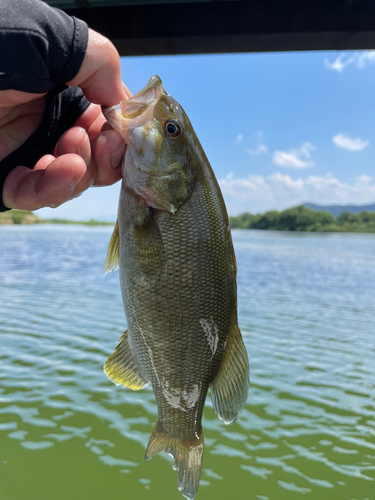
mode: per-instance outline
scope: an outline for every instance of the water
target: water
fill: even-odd
[[[371,235],[321,235],[247,231],[233,231],[238,264],[239,322],[249,354],[251,366],[251,387],[247,406],[236,423],[227,427],[217,419],[208,399],[204,417],[205,449],[202,477],[197,499],[214,500],[228,499],[291,500],[305,498],[309,500],[374,500],[375,493],[375,237]],[[156,419],[156,407],[152,392],[148,389],[136,392],[117,387],[105,377],[101,368],[125,327],[117,273],[103,275],[102,268],[111,229],[61,226],[31,226],[27,227],[0,227],[0,500],[27,500],[178,499],[183,497],[177,489],[177,476],[168,457],[158,456],[148,463],[142,458]]]

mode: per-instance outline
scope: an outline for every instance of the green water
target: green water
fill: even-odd
[[[233,231],[238,263],[239,322],[249,354],[251,369],[251,385],[247,406],[236,423],[228,427],[218,420],[208,398],[204,415],[205,450],[201,485],[196,499],[323,500],[375,500],[375,237],[370,235],[308,235],[254,231]],[[101,368],[126,326],[121,301],[117,273],[103,276],[102,269],[111,228],[31,227],[0,227],[0,500],[183,499],[177,488],[177,475],[168,456],[158,456],[146,463],[143,456],[156,419],[156,407],[152,392],[148,389],[136,393],[116,386],[106,379]]]

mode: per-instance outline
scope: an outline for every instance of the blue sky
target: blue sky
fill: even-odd
[[[142,88],[153,74],[159,74],[167,91],[184,107],[204,148],[219,181],[230,216],[247,211],[255,213],[273,209],[283,209],[305,202],[314,202],[320,204],[363,204],[375,202],[375,170],[374,157],[375,135],[375,51],[361,52],[307,52],[122,58],[122,78],[133,93]],[[41,217],[114,220],[117,212],[117,202],[120,184],[107,188],[92,188],[78,198],[56,209],[44,209],[38,212]]]

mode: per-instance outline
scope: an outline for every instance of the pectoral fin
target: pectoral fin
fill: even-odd
[[[138,259],[140,266],[148,271],[152,268],[156,273],[161,272],[165,262],[165,252],[161,234],[153,215],[153,210],[147,209],[146,214],[141,224],[134,224],[134,237],[135,237]]]
[[[128,342],[128,333],[126,330],[121,336],[120,341],[113,354],[109,357],[104,366],[104,373],[117,385],[123,385],[134,390],[140,390],[149,383],[140,372],[139,366],[132,351]]]
[[[233,322],[220,370],[211,385],[211,395],[214,409],[218,416],[224,423],[229,424],[235,420],[244,407],[246,403],[249,386],[249,364],[247,354],[237,322]]]
[[[119,266],[119,230],[118,223],[117,220],[110,240],[107,251],[107,256],[104,265],[104,273],[106,274],[113,270],[117,270]]]

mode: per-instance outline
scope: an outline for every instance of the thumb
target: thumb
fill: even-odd
[[[128,98],[132,95],[121,80],[121,66],[119,54],[113,44],[105,37],[89,28],[89,35],[88,44],[85,56],[80,69],[75,77],[70,81],[66,83],[71,86],[79,86],[83,91],[85,95],[91,102],[105,106],[111,106],[117,104],[121,101]]]

